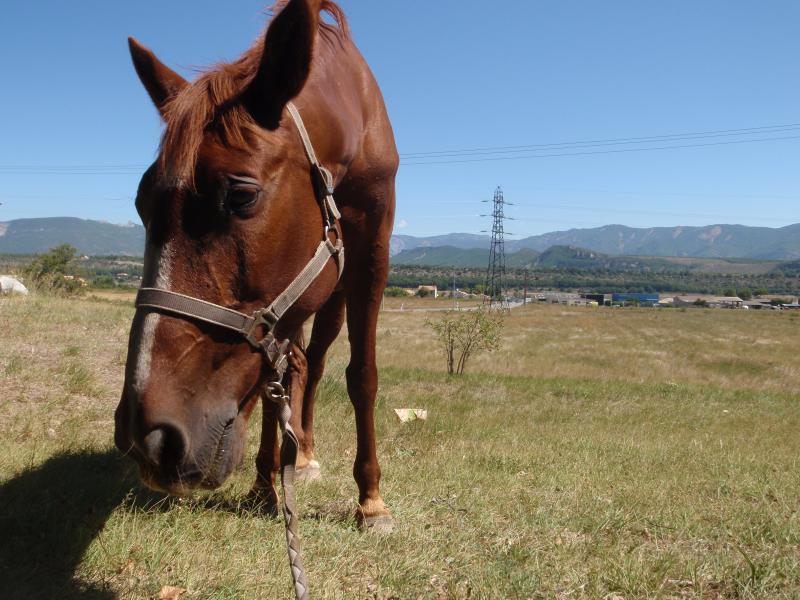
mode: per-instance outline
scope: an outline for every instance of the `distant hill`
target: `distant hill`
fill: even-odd
[[[611,255],[659,256],[714,258],[747,258],[765,260],[789,260],[800,259],[800,223],[781,228],[752,227],[739,225],[713,225],[702,227],[633,228],[620,225],[611,225],[595,228],[554,232],[517,240],[506,240],[506,251],[512,253],[524,248],[543,252],[554,246],[573,246]],[[405,250],[428,247],[449,246],[465,249],[488,248],[490,240],[488,236],[465,234],[452,234],[445,236],[418,238],[406,235],[393,237],[392,252],[394,256]]]
[[[638,229],[619,225],[556,232],[515,240],[506,240],[507,263],[510,268],[533,266],[534,259],[543,260],[539,255],[554,247],[585,249],[608,258],[616,256],[663,257],[734,258],[764,260],[800,260],[800,223],[781,228],[752,227],[737,225],[713,225],[705,227],[683,227]],[[145,229],[139,224],[118,225],[102,222],[62,217],[58,218],[22,219],[0,224],[0,253],[17,254],[39,253],[61,243],[70,243],[83,254],[143,256]],[[445,265],[478,267],[488,263],[489,236],[484,235],[456,233],[432,237],[393,236],[391,242],[392,261],[396,264]]]
[[[417,237],[405,235],[392,235],[390,250],[393,256],[405,251],[414,250],[418,248],[451,247],[462,249],[488,249],[490,238],[484,235],[464,233],[456,233],[444,235],[425,237]]]
[[[751,227],[739,225],[714,225],[703,227],[684,227],[639,229],[618,225],[612,225],[591,229],[578,229],[562,232],[556,232],[515,241],[514,245],[542,251],[553,246],[573,245],[612,255],[623,255],[767,259],[788,260],[800,258],[800,223],[781,228]]]
[[[405,250],[391,258],[394,264],[442,267],[473,268],[484,268],[488,265],[489,255],[488,249],[462,249],[451,246],[444,246],[440,247],[419,247],[409,250]],[[533,267],[540,252],[528,249],[523,249],[517,252],[506,255],[506,265],[510,268],[520,268]]]
[[[793,261],[787,262],[782,263],[775,267],[775,272],[790,276],[800,276],[800,260]]]
[[[554,246],[541,253],[527,249],[506,254],[506,266],[510,269],[573,269],[586,272],[599,270],[647,273],[647,272],[672,273],[692,272],[722,275],[762,275],[773,272],[791,276],[800,275],[800,261],[787,262],[746,259],[629,256],[610,255],[574,246]],[[402,252],[391,259],[394,265],[440,268],[450,268],[485,269],[488,262],[488,250],[463,250],[451,247],[436,248],[419,248]]]
[[[144,256],[145,230],[140,224],[116,225],[104,222],[67,217],[56,218],[22,219],[0,224],[0,253],[13,254],[32,254],[44,252],[56,245],[67,243],[75,247],[80,254],[93,255],[107,255]]]

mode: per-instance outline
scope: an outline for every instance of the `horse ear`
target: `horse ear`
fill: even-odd
[[[189,84],[183,77],[163,64],[151,51],[130,36],[128,39],[130,51],[135,69],[140,79],[158,110],[163,116],[165,107],[169,100]]]
[[[257,73],[244,95],[244,102],[257,122],[267,129],[276,129],[279,125],[282,113],[286,104],[301,92],[309,76],[320,15],[322,0],[290,0],[272,21],[267,31],[259,67]]]

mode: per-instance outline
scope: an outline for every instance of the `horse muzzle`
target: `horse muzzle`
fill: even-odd
[[[214,415],[208,415],[198,427],[190,427],[178,422],[173,418],[146,418],[130,414],[141,411],[131,410],[131,404],[123,398],[115,414],[115,444],[122,453],[131,457],[138,464],[142,482],[152,489],[178,496],[184,496],[196,489],[215,489],[222,485],[241,461],[246,435],[245,417],[236,411],[222,411]]]

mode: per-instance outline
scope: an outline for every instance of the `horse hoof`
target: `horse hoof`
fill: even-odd
[[[362,517],[358,519],[359,530],[365,533],[388,534],[393,531],[394,524],[393,517],[389,514],[381,514],[376,516],[366,517]]]
[[[309,483],[319,481],[322,479],[321,469],[319,462],[315,460],[311,460],[306,467],[300,468],[295,470],[295,481],[299,483]]]

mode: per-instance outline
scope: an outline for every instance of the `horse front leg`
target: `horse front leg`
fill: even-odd
[[[280,469],[280,445],[278,429],[280,406],[266,396],[262,396],[263,411],[262,416],[262,431],[259,449],[256,460],[257,478],[248,497],[251,503],[260,505],[267,513],[278,516],[279,498],[276,487],[277,476]],[[292,413],[290,423],[298,438],[302,441],[302,430],[301,426],[303,397],[307,379],[307,365],[305,356],[300,345],[302,342],[298,340],[292,346],[287,373],[284,378],[284,385],[289,394]]]
[[[337,290],[315,316],[311,337],[306,353],[308,380],[305,387],[302,410],[302,436],[296,475],[296,481],[313,481],[321,479],[321,470],[314,451],[314,411],[317,389],[324,372],[328,350],[340,332],[344,322],[345,297],[343,292]]]
[[[278,516],[279,498],[275,485],[280,466],[280,448],[278,434],[279,406],[265,396],[262,396],[262,430],[259,448],[256,459],[256,480],[251,491],[248,496],[248,504],[261,508],[267,513],[273,516]]]
[[[388,275],[390,226],[379,239],[383,239],[386,243],[376,243],[363,252],[351,253],[350,265],[353,275],[347,291],[347,318],[351,357],[346,373],[348,393],[354,407],[357,433],[357,448],[353,471],[359,490],[359,506],[356,517],[360,528],[383,532],[392,530],[393,520],[381,497],[379,487],[381,472],[377,457],[374,420],[378,378],[376,362],[376,336],[377,322],[384,289]]]

